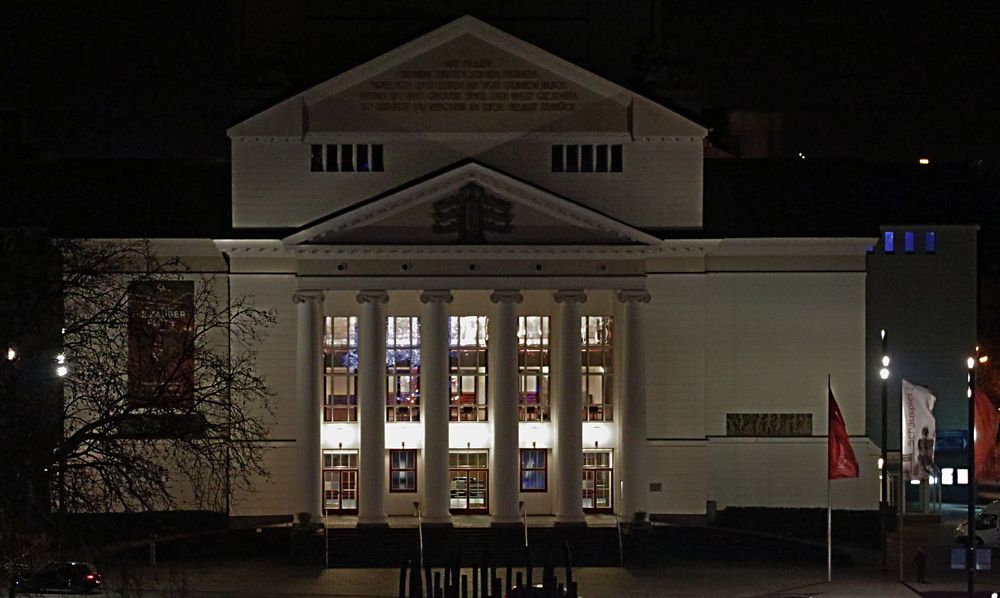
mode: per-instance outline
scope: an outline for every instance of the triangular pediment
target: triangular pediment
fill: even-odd
[[[392,133],[505,133],[529,131],[649,134],[704,137],[706,129],[668,109],[468,15],[295,96],[229,129],[230,137],[298,137],[358,131]]]
[[[351,244],[460,245],[483,244],[508,245],[658,245],[662,242],[657,238],[544,189],[473,161],[466,161],[417,180],[317,221],[284,239],[285,244]]]

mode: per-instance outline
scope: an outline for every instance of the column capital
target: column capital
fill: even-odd
[[[453,294],[448,290],[424,290],[420,295],[420,299],[422,303],[441,303],[441,302],[449,304],[453,301]]]
[[[293,303],[298,304],[310,302],[314,302],[323,303],[325,299],[325,295],[323,291],[297,291],[293,294],[292,299]]]
[[[383,290],[362,290],[357,293],[356,298],[357,302],[362,304],[369,303],[387,303],[389,298],[387,292]]]
[[[587,295],[585,291],[581,290],[557,290],[554,294],[554,300],[558,303],[585,303],[587,300]]]
[[[618,300],[623,303],[633,302],[640,303],[649,303],[651,300],[651,295],[646,289],[629,289],[627,290],[619,290],[617,293]]]
[[[523,296],[520,291],[512,290],[495,290],[490,295],[490,299],[492,303],[499,303],[503,302],[508,303],[515,303],[520,304],[523,300]]]

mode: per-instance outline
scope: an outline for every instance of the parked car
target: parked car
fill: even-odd
[[[995,501],[985,507],[975,516],[975,546],[980,547],[1000,547],[1000,501]],[[967,527],[967,522],[963,522],[954,530],[954,538],[956,542],[965,544],[968,536]]]
[[[51,562],[30,575],[18,577],[15,581],[15,589],[17,593],[40,592],[58,592],[89,593],[100,588],[103,581],[102,575],[92,564],[81,562]]]

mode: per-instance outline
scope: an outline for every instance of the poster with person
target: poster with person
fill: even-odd
[[[907,480],[927,480],[936,474],[936,467],[934,458],[936,426],[933,410],[936,398],[928,388],[913,384],[903,378],[902,385],[902,458]]]
[[[192,281],[151,281],[132,285],[129,292],[128,315],[128,376],[129,398],[134,403],[155,408],[189,407],[194,401],[194,360],[193,351],[194,289]]]

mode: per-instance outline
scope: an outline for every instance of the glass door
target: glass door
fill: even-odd
[[[323,458],[323,480],[324,510],[327,515],[357,514],[358,452],[351,450],[339,450],[337,451],[324,451]]]
[[[585,512],[596,513],[613,511],[613,476],[611,451],[601,450],[584,451],[583,468],[583,508]]]
[[[449,454],[450,466],[450,510],[455,513],[474,513],[483,514],[488,513],[488,451],[453,451]]]

